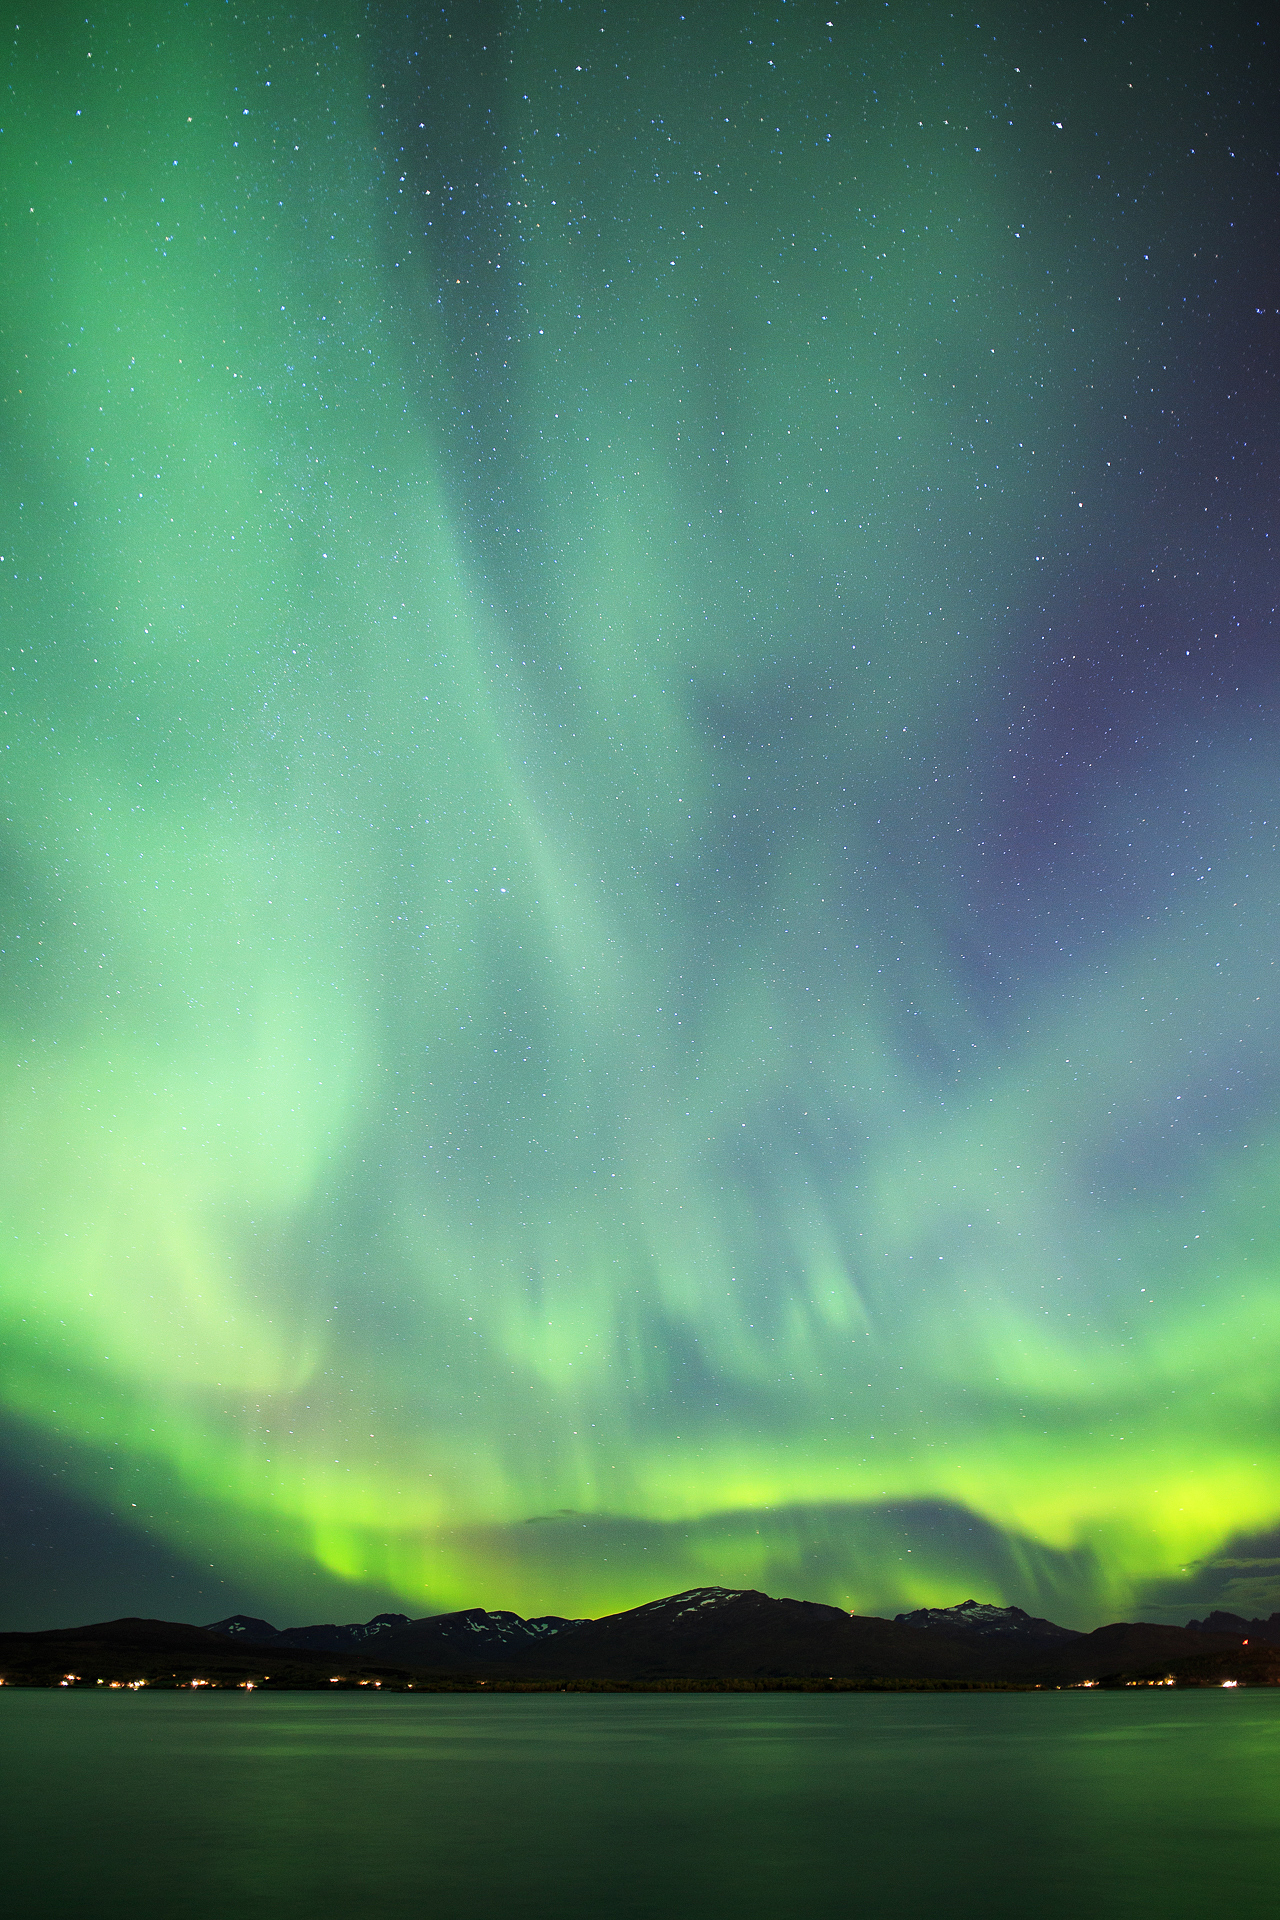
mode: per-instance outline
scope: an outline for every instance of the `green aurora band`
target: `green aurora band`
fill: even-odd
[[[1165,295],[1210,287],[1205,247],[1233,245],[1211,190],[1138,165],[1167,104],[1122,138],[1120,95],[1156,68],[1099,9],[1100,47],[927,8],[493,9],[412,27],[365,8],[312,8],[291,24],[228,7],[107,6],[94,18],[19,7],[3,136],[4,997],[0,1012],[1,1401],[25,1459],[52,1461],[84,1502],[296,1617],[317,1571],[358,1604],[599,1612],[700,1582],[763,1586],[872,1611],[990,1596],[1091,1625],[1280,1517],[1277,1187],[1275,770],[1243,705],[1191,745],[1175,685],[1139,761],[1065,763],[1044,718],[1098,622],[1212,633],[1220,579],[1271,568],[1240,524],[1212,579],[1204,475],[1159,498],[1140,468],[1199,338]],[[1073,824],[1039,831],[1035,788],[1049,756]]]

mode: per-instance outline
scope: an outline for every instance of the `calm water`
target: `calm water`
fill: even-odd
[[[1162,1916],[1275,1913],[1280,1881],[1280,1694],[1247,1692],[902,1697],[395,1697],[111,1695],[14,1691],[0,1695],[0,1815],[6,1920],[76,1916],[421,1916],[789,1916]]]

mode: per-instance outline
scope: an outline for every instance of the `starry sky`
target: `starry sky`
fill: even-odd
[[[519,5],[67,5],[19,3],[8,17],[0,123],[0,1084],[0,1626],[260,1612],[280,1623],[481,1605],[588,1614],[711,1582],[889,1612],[977,1595],[1077,1624],[1280,1606],[1280,796],[1276,747],[1277,153],[1274,58],[1256,14],[1157,7],[531,0]]]

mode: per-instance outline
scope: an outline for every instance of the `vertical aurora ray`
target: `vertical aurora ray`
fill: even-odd
[[[5,1409],[24,1460],[52,1461],[85,1500],[253,1593],[300,1594],[312,1568],[404,1602],[601,1610],[704,1578],[870,1606],[957,1599],[961,1583],[1087,1620],[1278,1517],[1277,1125],[1274,570],[1257,477],[1275,434],[1255,241],[1275,207],[1239,48],[1096,18],[1087,36],[1003,11],[980,30],[939,10],[552,9],[412,21],[332,6],[286,28],[224,9],[111,8],[92,25],[46,8],[14,29],[3,153],[5,811],[0,1185]]]

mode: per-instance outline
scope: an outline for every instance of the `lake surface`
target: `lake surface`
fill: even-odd
[[[1086,1916],[1272,1915],[1280,1894],[1280,1693],[1239,1691],[969,1696],[390,1696],[115,1694],[7,1690],[0,1694],[0,1822],[6,1920],[170,1916],[445,1917],[782,1916]]]

